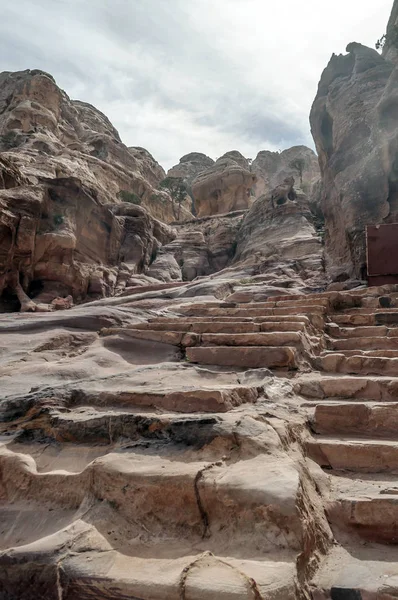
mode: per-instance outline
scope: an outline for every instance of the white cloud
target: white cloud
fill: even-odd
[[[294,0],[79,0],[15,0],[3,7],[0,25],[0,70],[42,69],[50,72],[71,97],[90,102],[104,112],[118,129],[125,144],[146,147],[166,168],[175,164],[182,155],[192,151],[201,151],[216,157],[234,148],[253,158],[260,149],[279,149],[300,143],[311,144],[308,121],[309,111],[321,73],[333,52],[340,53],[350,41],[358,41],[372,47],[385,30],[393,0],[336,0],[332,3],[309,0],[302,2]]]

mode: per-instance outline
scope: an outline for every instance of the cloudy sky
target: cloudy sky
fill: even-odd
[[[166,169],[175,164],[182,155],[191,151],[201,151],[215,158],[233,148],[252,158],[262,149],[279,150],[297,144],[311,145],[308,116],[319,78],[332,53],[343,53],[348,42],[357,41],[372,47],[385,31],[393,0],[204,0],[12,0],[3,4],[0,25],[0,71],[38,68],[50,72],[70,97],[92,103],[110,118],[126,144],[146,147]]]

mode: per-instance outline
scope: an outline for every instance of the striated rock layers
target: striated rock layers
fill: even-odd
[[[0,173],[8,188],[0,190],[0,297],[3,291],[12,293],[19,289],[19,283],[25,291],[42,297],[43,301],[51,301],[57,296],[72,295],[75,300],[80,300],[89,295],[111,295],[119,288],[123,289],[131,278],[144,271],[162,244],[168,242],[175,237],[175,232],[168,226],[152,218],[144,208],[129,203],[100,205],[96,191],[84,185],[76,178],[41,179],[40,184],[26,185],[24,178],[14,166],[10,171],[9,164],[0,156]]]
[[[237,210],[246,209],[252,204],[252,199],[251,191],[256,181],[256,176],[250,171],[247,161],[239,152],[234,151],[228,153],[216,161],[214,165],[203,171],[192,181],[192,193],[194,198],[195,210],[198,217],[221,214]]]
[[[172,230],[151,216],[144,207],[164,221],[172,220],[172,205],[170,197],[156,188],[165,175],[164,170],[144,148],[128,148],[122,143],[116,130],[102,113],[88,104],[71,100],[55,83],[52,77],[43,71],[28,71],[13,73],[1,73],[0,79],[0,293],[15,293],[25,309],[38,308],[25,297],[25,292],[40,291],[47,302],[59,295],[71,295],[77,301],[91,294],[109,295],[125,285],[132,276],[143,272],[149,265],[162,243],[171,241],[175,235]]]
[[[320,177],[318,159],[315,153],[309,148],[305,146],[295,146],[280,152],[260,151],[252,163],[251,170],[257,177],[257,181],[254,186],[254,193],[256,198],[269,192],[286,178],[293,176],[303,192],[309,195],[313,194],[313,190]]]
[[[181,157],[179,164],[174,166],[168,171],[167,176],[172,177],[180,177],[184,179],[189,186],[191,185],[196,176],[214,165],[215,161],[201,152],[193,152]]]
[[[306,196],[294,187],[294,178],[287,179],[268,194],[258,198],[245,216],[237,237],[237,246],[234,262],[246,266],[251,265],[259,272],[271,274],[285,271],[285,276],[289,273],[315,287],[324,285],[323,250],[321,238],[317,229],[317,216],[311,212],[309,203]]]
[[[318,152],[321,171],[321,203],[325,218],[326,230],[326,257],[328,270],[334,277],[363,276],[366,270],[365,229],[367,224],[394,222],[398,221],[398,166],[396,158],[398,150],[398,72],[388,58],[392,56],[392,51],[387,50],[384,58],[375,51],[357,43],[352,43],[347,46],[348,55],[333,55],[321,78],[310,116],[312,132]]]
[[[28,70],[14,73],[6,72],[0,74],[0,151],[7,153],[34,185],[41,177],[54,178],[76,177],[85,185],[96,190],[100,204],[126,200],[147,207],[153,216],[167,222],[173,220],[171,200],[168,195],[157,190],[158,184],[165,176],[165,171],[144,148],[127,148],[121,141],[118,133],[104,114],[89,104],[72,100],[56,84],[52,76],[39,70]]]

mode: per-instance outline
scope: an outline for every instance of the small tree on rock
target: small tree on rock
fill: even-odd
[[[289,167],[297,172],[299,176],[300,180],[300,185],[302,188],[303,182],[303,175],[305,167],[305,159],[299,157],[294,159],[289,163]]]
[[[181,206],[183,202],[186,198],[188,192],[186,183],[183,178],[179,177],[168,177],[159,183],[160,188],[168,192],[172,199],[172,207],[174,216],[177,221],[180,221]]]

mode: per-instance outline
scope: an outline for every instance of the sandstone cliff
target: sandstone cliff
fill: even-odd
[[[116,203],[125,199],[147,208],[153,216],[167,222],[173,221],[173,215],[170,196],[157,190],[158,184],[165,176],[164,170],[147,151],[141,148],[127,148],[121,141],[118,133],[106,116],[89,104],[72,100],[56,84],[52,76],[39,70],[27,70],[13,73],[5,72],[0,74],[0,150],[13,160],[32,184],[36,184],[40,177],[55,178],[76,177],[85,185],[96,190],[100,204]]]
[[[398,4],[397,0],[394,0],[394,2],[390,18],[388,22],[384,43],[383,52],[383,56],[388,60],[397,64],[398,62]]]
[[[292,176],[295,178],[297,186],[301,187],[303,192],[308,195],[313,194],[313,189],[320,177],[318,160],[316,155],[311,149],[304,146],[295,146],[280,152],[260,151],[255,159],[253,160],[251,170],[257,177],[257,181],[254,186],[255,199],[264,194],[268,193],[286,178]]]
[[[246,159],[238,152],[234,151],[227,154],[217,160],[215,164],[199,174],[192,182],[192,192],[194,200],[196,215],[200,217],[208,215],[215,215],[248,208],[253,200],[251,191],[256,181],[256,176],[250,172]]]
[[[165,172],[149,153],[141,148],[128,148],[122,144],[117,132],[106,117],[95,108],[82,102],[72,101],[58,88],[50,75],[40,71],[25,71],[14,73],[1,73],[0,81],[0,297],[9,298],[13,307],[16,296],[24,310],[49,309],[48,303],[58,296],[72,296],[75,302],[91,296],[111,295],[128,284],[130,280],[146,270],[162,244],[171,241],[175,235],[174,231],[150,215],[144,207],[165,221],[172,219],[171,200],[167,194],[156,189]],[[27,295],[36,297],[37,303],[32,303]]]
[[[300,283],[316,288],[323,287],[325,283],[322,240],[317,229],[317,215],[312,212],[307,198],[301,191],[294,188],[294,178],[286,178],[283,183],[267,194],[257,199],[245,216],[238,234],[234,263],[246,268],[250,266],[258,273],[267,273],[277,286],[280,274],[284,280],[290,279],[292,287]]]
[[[181,157],[179,164],[174,166],[168,171],[167,175],[171,177],[179,177],[184,179],[190,187],[195,177],[207,169],[213,166],[215,161],[201,152],[193,152]]]
[[[47,304],[57,297],[71,295],[76,302],[92,295],[108,296],[129,284],[129,280],[146,269],[162,243],[166,243],[176,236],[171,228],[150,216],[144,208],[130,203],[104,204],[99,202],[96,190],[86,186],[77,178],[69,177],[53,179],[42,177],[36,185],[27,185],[25,178],[16,167],[0,156],[0,181],[5,182],[4,189],[0,189],[0,298],[3,291],[17,295],[23,308],[33,310],[38,308],[24,296],[24,292]]]
[[[326,230],[326,257],[328,270],[334,277],[363,276],[366,270],[365,241],[365,226],[369,224],[398,221],[398,176],[396,159],[398,148],[398,116],[396,111],[398,83],[398,74],[395,65],[374,50],[353,42],[347,46],[348,55],[333,56],[322,75],[310,117],[312,133],[317,147],[321,172],[321,203],[325,218]]]

